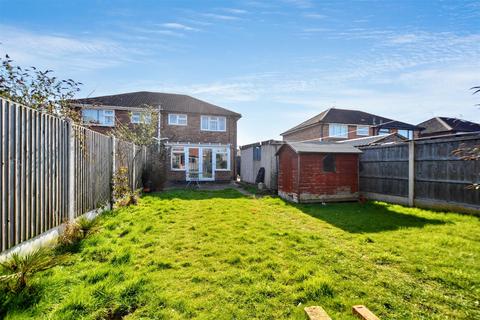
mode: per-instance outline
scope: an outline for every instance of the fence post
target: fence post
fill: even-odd
[[[136,159],[136,146],[137,145],[133,144],[133,150],[132,167],[132,191],[135,191],[136,185],[136,163],[135,165]]]
[[[69,196],[68,197],[69,201],[68,210],[68,217],[71,222],[75,217],[75,136],[74,129],[71,119],[68,123],[68,154],[69,152],[68,161],[68,192]]]
[[[111,197],[110,201],[111,209],[113,209],[114,202],[115,202],[113,190],[114,190],[114,179],[116,171],[116,142],[117,144],[116,139],[112,134],[111,139],[112,152],[111,159],[112,159],[111,166],[111,174],[112,172],[111,179],[110,187],[111,189]]]
[[[408,202],[409,206],[414,206],[414,200],[415,194],[414,196],[415,180],[415,144],[414,140],[411,140],[410,142],[409,140],[408,151],[409,156],[408,161]]]

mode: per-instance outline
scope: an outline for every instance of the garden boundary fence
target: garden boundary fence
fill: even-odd
[[[480,190],[468,187],[480,183],[480,160],[465,160],[453,153],[460,148],[471,148],[480,146],[480,133],[411,140],[407,143],[366,147],[361,148],[363,152],[360,156],[360,191],[366,198],[407,205],[476,213],[480,212]]]
[[[56,117],[4,99],[0,98],[0,163],[0,252],[4,251],[90,211],[109,205],[112,199],[112,175],[119,166],[128,166],[129,182],[134,189],[140,187],[142,173],[147,160],[147,152],[145,147],[139,147],[134,145],[74,124]],[[119,155],[121,145],[122,156]],[[119,158],[126,159],[120,162]]]

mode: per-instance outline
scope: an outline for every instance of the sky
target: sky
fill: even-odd
[[[84,84],[78,97],[96,96],[136,91],[154,91],[187,94],[243,114],[238,125],[238,145],[264,140],[279,138],[280,133],[330,107],[356,109],[409,123],[416,124],[435,116],[450,116],[480,122],[480,94],[472,95],[471,86],[480,85],[480,1],[319,1],[297,0],[257,1],[44,1],[0,0],[0,55],[8,54],[20,65],[54,70],[56,76],[66,79],[71,78]]]

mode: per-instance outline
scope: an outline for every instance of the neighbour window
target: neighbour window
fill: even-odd
[[[228,148],[218,148],[216,151],[216,170],[229,170],[229,152]]]
[[[171,169],[174,170],[185,170],[185,151],[183,147],[172,147],[171,152]]]
[[[361,125],[357,126],[357,135],[364,136],[368,136],[369,134],[369,126],[364,126]]]
[[[256,161],[261,161],[261,146],[258,146],[253,148],[253,160]]]
[[[168,124],[171,125],[179,125],[186,126],[187,124],[187,115],[183,114],[169,114],[168,117]]]
[[[412,139],[413,137],[413,131],[411,130],[398,130],[398,134],[399,134],[408,139]]]
[[[84,124],[91,125],[114,126],[115,122],[115,111],[113,110],[108,110],[88,109],[83,109],[82,112],[82,120]]]
[[[201,116],[201,130],[204,131],[226,131],[226,118],[224,117],[212,116]]]
[[[348,136],[348,126],[343,124],[329,124],[329,136],[332,137],[336,137],[347,138]]]
[[[132,112],[131,115],[131,123],[136,124],[150,124],[151,122],[151,115],[150,113],[140,112]]]
[[[379,132],[379,135],[385,134],[389,134],[390,132],[391,131],[387,128],[380,128],[378,134]]]
[[[326,154],[323,160],[323,171],[326,172],[334,172],[336,171],[335,160],[335,155],[331,154]]]

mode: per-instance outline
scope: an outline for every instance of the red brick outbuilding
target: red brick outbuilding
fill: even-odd
[[[350,145],[319,142],[287,142],[277,152],[279,162],[278,183],[278,194],[286,200],[303,203],[312,202],[345,201],[353,201],[358,199],[359,181],[359,158],[360,150]]]

